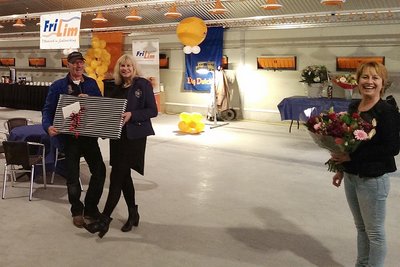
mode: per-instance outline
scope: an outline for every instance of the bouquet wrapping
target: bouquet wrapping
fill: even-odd
[[[349,153],[354,152],[361,143],[370,140],[375,134],[376,121],[374,118],[371,123],[364,120],[356,113],[351,114],[344,112],[335,113],[332,108],[328,111],[311,117],[307,120],[306,125],[310,135],[316,144],[322,148],[334,153]],[[332,161],[333,160],[329,160],[324,164],[328,165],[328,170],[334,172],[343,170],[343,166]]]
[[[357,82],[355,76],[351,74],[343,74],[338,76],[337,76],[333,79],[332,80],[334,83],[343,89],[349,90],[353,90],[356,86],[357,88]]]

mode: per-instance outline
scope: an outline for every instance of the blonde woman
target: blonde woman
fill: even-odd
[[[129,216],[127,221],[121,229],[124,232],[130,231],[133,226],[138,226],[140,218],[135,200],[135,190],[131,175],[131,168],[144,175],[144,164],[147,136],[155,134],[150,119],[157,116],[158,112],[152,86],[148,80],[140,77],[136,64],[132,56],[125,54],[117,60],[114,70],[115,87],[109,97],[118,98],[124,98],[128,100],[126,112],[122,115],[124,126],[123,126],[121,138],[117,140],[110,140],[110,164],[112,167],[110,177],[110,185],[109,192],[105,206],[101,216],[99,220],[93,223],[85,225],[85,229],[92,233],[98,232],[101,238],[108,232],[109,225],[112,220],[111,215],[119,200],[122,191],[128,208]]]

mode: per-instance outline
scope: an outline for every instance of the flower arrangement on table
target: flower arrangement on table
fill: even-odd
[[[315,83],[323,83],[327,81],[328,81],[328,71],[325,65],[312,65],[308,66],[301,71],[301,79],[303,79],[299,82],[307,83],[309,85]]]
[[[316,144],[322,148],[327,149],[328,151],[337,153],[342,152],[349,153],[354,152],[361,142],[364,142],[371,139],[375,134],[376,121],[374,118],[371,123],[364,120],[356,113],[351,114],[344,112],[335,113],[332,107],[329,111],[321,113],[322,114],[310,117],[305,124],[311,136]],[[333,160],[329,160],[324,164],[328,166],[328,171],[334,172],[343,170],[343,166],[332,161]]]
[[[332,79],[333,82],[340,87],[344,89],[350,90],[354,89],[357,85],[357,81],[355,77],[355,75],[349,73],[338,75]]]

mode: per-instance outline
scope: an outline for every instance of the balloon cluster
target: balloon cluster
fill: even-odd
[[[195,113],[197,112],[191,113],[183,112],[179,115],[180,119],[180,122],[178,123],[178,127],[181,132],[193,134],[199,133],[203,131],[205,126],[204,122],[200,121],[202,120],[202,115],[199,113]]]
[[[186,55],[191,53],[196,54],[200,53],[201,49],[198,45],[204,40],[207,34],[207,27],[205,23],[202,19],[195,17],[189,17],[184,19],[178,24],[176,32],[177,36],[181,43],[186,46],[182,49]]]
[[[85,70],[88,76],[95,79],[102,93],[104,92],[104,86],[103,81],[108,70],[111,60],[111,55],[106,49],[107,44],[105,40],[100,39],[97,37],[92,37],[91,48],[89,48],[85,56],[86,61],[86,65]]]

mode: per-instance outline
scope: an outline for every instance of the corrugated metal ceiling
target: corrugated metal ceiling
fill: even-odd
[[[323,6],[319,0],[277,0],[283,6],[280,10],[268,11],[259,7],[265,4],[265,0],[221,0],[223,6],[229,11],[224,14],[218,15],[209,14],[209,10],[213,8],[216,0],[144,0],[138,1],[98,0],[0,0],[0,23],[3,27],[0,31],[0,37],[24,35],[38,35],[40,28],[36,24],[42,14],[72,11],[82,11],[82,18],[81,29],[82,33],[96,31],[113,31],[120,30],[127,33],[136,32],[165,32],[174,31],[177,24],[184,18],[194,16],[201,18],[210,26],[221,25],[232,29],[239,28],[255,29],[260,28],[294,28],[353,25],[378,24],[400,24],[400,0],[347,0],[341,8],[334,6]],[[167,19],[163,14],[167,12],[172,3],[176,3],[178,12],[182,13],[182,17],[175,20]],[[143,17],[142,21],[132,22],[125,20],[125,16],[129,15],[130,11],[133,7],[137,8],[139,15]],[[109,20],[104,24],[94,24],[91,20],[98,11],[102,11],[104,16]],[[16,18],[25,19],[26,27],[19,29],[12,26]]]

